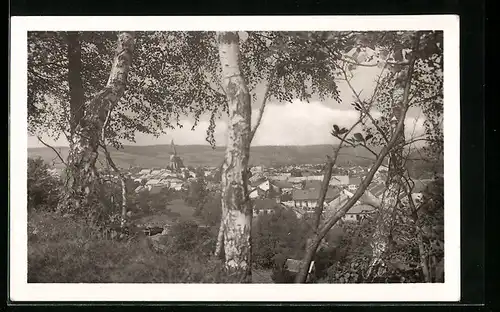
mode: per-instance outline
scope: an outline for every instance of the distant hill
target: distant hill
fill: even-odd
[[[327,155],[332,155],[333,151],[333,145],[311,145],[309,146],[259,146],[251,148],[250,164],[254,165],[275,166],[291,164],[317,164],[324,163]],[[170,156],[173,151],[170,145],[152,145],[150,146],[125,146],[120,150],[110,149],[114,162],[120,167],[125,168],[132,166],[148,168],[157,167],[166,167],[169,163]],[[219,166],[223,159],[225,147],[217,147],[213,150],[210,146],[200,145],[176,145],[177,153],[182,159],[186,166]],[[374,156],[363,148],[344,147],[341,151],[337,161],[337,165],[342,166],[358,165],[367,166],[373,163]],[[28,157],[42,157],[46,162],[51,163],[57,157],[51,149],[45,148],[32,148],[28,149]],[[68,153],[68,147],[56,148],[60,150],[63,157],[67,157]],[[416,165],[426,167],[421,161],[417,161]],[[378,153],[379,148],[373,148]],[[104,162],[104,158],[100,159]]]

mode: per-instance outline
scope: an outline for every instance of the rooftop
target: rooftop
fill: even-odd
[[[279,188],[293,188],[293,184],[289,182],[285,181],[281,181],[277,180],[279,181],[271,181],[273,182],[271,183]]]
[[[257,210],[262,210],[277,209],[281,208],[281,205],[276,202],[276,200],[265,198],[267,199],[258,199],[254,200],[254,209]]]
[[[365,205],[361,204],[363,205],[357,205],[352,207],[347,213],[348,214],[353,214],[370,213],[375,212],[375,208],[369,205]]]
[[[361,177],[353,177],[349,179],[349,184],[354,185],[360,185],[362,181]]]
[[[317,189],[298,190],[294,190],[292,196],[294,201],[295,200],[315,200],[319,199],[320,189],[316,188]],[[332,200],[339,196],[341,192],[339,189],[335,188],[329,188],[325,197],[325,200]]]

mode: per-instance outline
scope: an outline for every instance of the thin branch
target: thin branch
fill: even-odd
[[[365,106],[363,101],[361,100],[359,94],[361,93],[356,92],[356,91],[352,85],[348,79],[347,81],[347,73],[344,68],[341,68],[341,70],[345,76],[348,87],[349,87],[355,96],[359,104],[363,111],[370,119],[377,130],[382,136],[386,142],[386,143],[390,141],[389,140],[386,135],[385,133],[376,122],[369,112],[369,107],[367,109]],[[372,102],[374,98],[374,96],[373,95],[372,98]],[[368,106],[370,106],[370,108],[372,103],[368,103],[371,104]],[[377,90],[376,88],[375,91]]]
[[[66,167],[67,165],[66,163],[58,151],[53,147],[45,142],[38,136],[37,135],[37,139],[44,145],[49,148],[53,151],[54,151],[57,156]]]
[[[270,89],[277,69],[277,65],[275,65],[271,72],[267,83],[265,88],[264,95],[259,111],[256,123],[252,130],[251,131],[249,140],[251,143],[253,139],[257,130],[260,125],[262,119],[266,104]]]
[[[410,145],[416,142],[421,141],[433,142],[437,142],[440,140],[435,140],[427,138],[420,138],[412,140],[408,141],[405,141],[403,145],[403,146]]]
[[[307,268],[311,261],[321,240],[322,240],[329,231],[362,196],[371,182],[375,174],[385,158],[396,144],[399,137],[404,130],[404,120],[409,107],[408,102],[409,89],[411,84],[410,79],[407,79],[404,90],[402,105],[402,113],[393,132],[390,140],[378,155],[376,162],[372,166],[369,172],[360,185],[354,194],[345,205],[334,214],[322,227],[312,240],[311,244],[307,246],[307,250],[304,259],[305,265],[299,272],[295,280],[296,283],[303,283],[306,281],[308,273]],[[411,59],[408,77],[412,76],[414,67],[415,57]],[[419,41],[417,39],[417,47]]]

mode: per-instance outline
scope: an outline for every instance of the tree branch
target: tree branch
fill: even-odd
[[[356,97],[357,101],[365,114],[369,117],[372,122],[372,123],[382,136],[386,142],[390,142],[389,141],[385,133],[375,121],[374,119],[369,112],[372,103],[369,103],[369,107],[367,108],[365,107],[364,102],[360,99],[359,94],[354,88],[350,82],[347,78],[347,73],[343,67],[341,67],[341,70],[344,75],[345,78],[348,86]],[[373,95],[371,99],[372,102],[375,96],[375,92],[377,91],[377,85],[376,88]],[[378,83],[378,79],[377,84],[378,86]]]
[[[251,131],[250,136],[250,141],[251,143],[253,139],[257,130],[260,125],[262,119],[266,104],[268,96],[269,96],[269,91],[275,75],[277,66],[275,65],[271,72],[267,83],[265,88],[264,95],[259,111],[255,126],[253,128]]]
[[[403,111],[391,138],[387,145],[382,149],[377,158],[375,164],[373,164],[369,172],[360,185],[353,196],[348,200],[346,204],[333,215],[320,229],[307,247],[306,255],[305,255],[303,263],[304,268],[302,268],[297,275],[295,282],[298,283],[303,283],[306,281],[308,273],[307,268],[311,262],[317,248],[320,242],[334,225],[349,211],[365,192],[372,180],[375,174],[385,158],[396,144],[399,137],[404,128],[404,121],[408,107],[407,103],[408,99],[408,94],[409,84],[406,84],[403,103],[404,104]],[[412,69],[410,66],[410,72]]]
[[[37,139],[44,145],[49,148],[53,151],[54,151],[57,156],[66,167],[67,165],[66,163],[58,151],[53,147],[45,142],[38,136],[37,135]]]

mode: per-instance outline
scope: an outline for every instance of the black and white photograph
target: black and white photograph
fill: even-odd
[[[334,301],[452,301],[460,299],[460,128],[458,16],[249,17],[22,17],[12,19],[11,111],[10,115],[11,197],[17,200],[10,208],[10,283],[12,300],[115,300],[181,301],[185,300]]]

